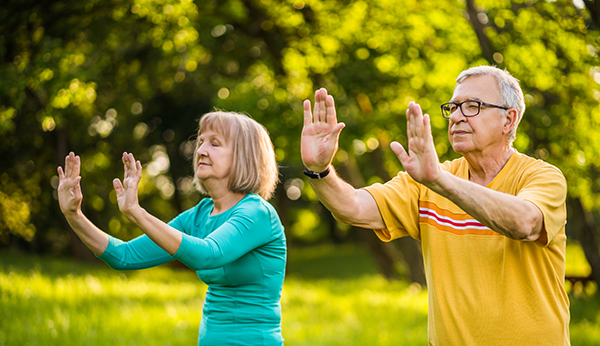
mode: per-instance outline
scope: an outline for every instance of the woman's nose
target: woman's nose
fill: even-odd
[[[200,144],[197,150],[197,154],[201,156],[205,156],[207,155],[206,144],[207,143],[203,143],[201,144]]]

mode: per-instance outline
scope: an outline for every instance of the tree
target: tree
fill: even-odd
[[[291,242],[345,241],[356,237],[358,231],[336,223],[319,203],[302,173],[298,144],[302,125],[302,103],[317,87],[326,87],[336,100],[339,118],[347,124],[334,163],[350,182],[360,185],[386,181],[403,168],[388,147],[391,140],[406,142],[404,113],[409,101],[418,101],[431,116],[436,148],[443,161],[458,157],[447,144],[447,122],[439,113],[439,105],[451,98],[456,76],[467,67],[492,63],[506,68],[520,80],[526,94],[527,110],[514,145],[521,152],[549,161],[562,169],[569,182],[569,214],[588,215],[585,228],[569,222],[569,236],[586,228],[596,235],[600,203],[599,164],[600,141],[592,130],[600,121],[600,70],[598,56],[600,45],[597,18],[598,1],[585,0],[586,8],[574,6],[570,1],[479,1],[387,0],[378,1],[256,0],[199,1],[183,0],[127,0],[66,2],[13,0],[0,8],[0,166],[0,242],[39,251],[65,252],[67,243],[78,244],[68,232],[53,195],[57,183],[56,168],[71,149],[81,154],[84,164],[84,208],[94,222],[116,236],[129,238],[139,234],[118,212],[110,181],[123,173],[119,158],[126,149],[142,160],[145,172],[141,190],[141,204],[165,221],[194,204],[199,198],[191,187],[191,158],[197,117],[215,107],[248,113],[269,129],[281,167],[282,182],[273,201],[284,221]],[[372,245],[379,262],[407,262],[413,279],[419,282],[417,244],[408,239],[386,247]],[[599,246],[580,237],[584,245],[593,244],[586,250],[592,263]],[[394,265],[384,270],[394,277]]]

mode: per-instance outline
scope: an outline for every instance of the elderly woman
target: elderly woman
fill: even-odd
[[[142,165],[129,153],[123,153],[125,175],[122,183],[118,178],[113,181],[119,208],[126,217],[138,226],[146,234],[128,242],[124,242],[105,233],[90,222],[81,212],[80,158],[71,153],[65,159],[65,170],[58,168],[60,183],[58,189],[60,207],[67,220],[82,241],[101,259],[114,269],[121,270],[149,268],[177,259],[196,271],[199,278],[208,285],[199,333],[198,345],[282,345],[280,300],[286,263],[286,241],[282,224],[273,206],[265,201],[272,196],[278,179],[278,171],[272,143],[265,128],[246,115],[221,111],[205,114],[200,121],[194,161],[194,180],[198,190],[209,197],[201,200],[198,205],[182,213],[167,224],[153,216],[139,205],[137,188],[142,176]]]

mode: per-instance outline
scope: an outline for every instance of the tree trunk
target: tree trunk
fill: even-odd
[[[411,280],[420,284],[426,287],[426,278],[424,272],[424,264],[422,256],[421,243],[415,239],[409,236],[398,239],[390,243],[397,249],[399,259],[403,261],[409,270],[409,275]],[[383,153],[388,147],[387,141],[383,138],[379,138],[380,147],[374,150],[370,153],[371,161],[373,164],[377,175],[385,181],[388,181],[392,178],[385,168]]]
[[[484,31],[485,25],[479,21],[478,16],[479,13],[475,7],[474,0],[466,0],[467,7],[467,11],[469,16],[469,20],[475,32],[482,50],[482,55],[490,64],[494,64],[493,53],[494,55],[494,49],[491,43],[486,35]]]
[[[580,198],[572,198],[567,201],[573,214],[569,218],[569,224],[574,231],[576,237],[579,241],[585,254],[587,260],[591,267],[591,273],[590,278],[600,284],[600,259],[598,238],[597,236],[598,228],[594,220],[592,213],[586,210],[581,203]]]
[[[395,267],[396,260],[393,255],[395,251],[394,246],[390,243],[386,243],[379,240],[375,233],[371,230],[366,230],[361,228],[355,227],[358,237],[368,248],[384,276],[389,280],[398,279],[399,277],[398,273]],[[353,157],[349,156],[347,161],[339,168],[338,173],[341,178],[346,180],[355,188],[364,186],[365,182],[359,170]]]
[[[583,0],[584,3],[586,7],[590,13],[590,17],[593,23],[595,24],[596,28],[600,28],[600,0]]]
[[[283,183],[281,183],[276,187],[274,198],[269,201],[272,203],[277,211],[281,222],[284,227],[284,231],[286,236],[286,242],[288,258],[290,251],[293,247],[293,243],[291,241],[291,225],[289,222],[289,202]],[[286,273],[288,273],[289,259],[286,263]]]

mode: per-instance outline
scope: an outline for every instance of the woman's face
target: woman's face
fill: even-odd
[[[198,137],[198,148],[196,154],[197,165],[196,176],[209,188],[215,184],[228,184],[229,177],[233,161],[233,143],[229,143],[221,134],[211,129],[205,129]]]

